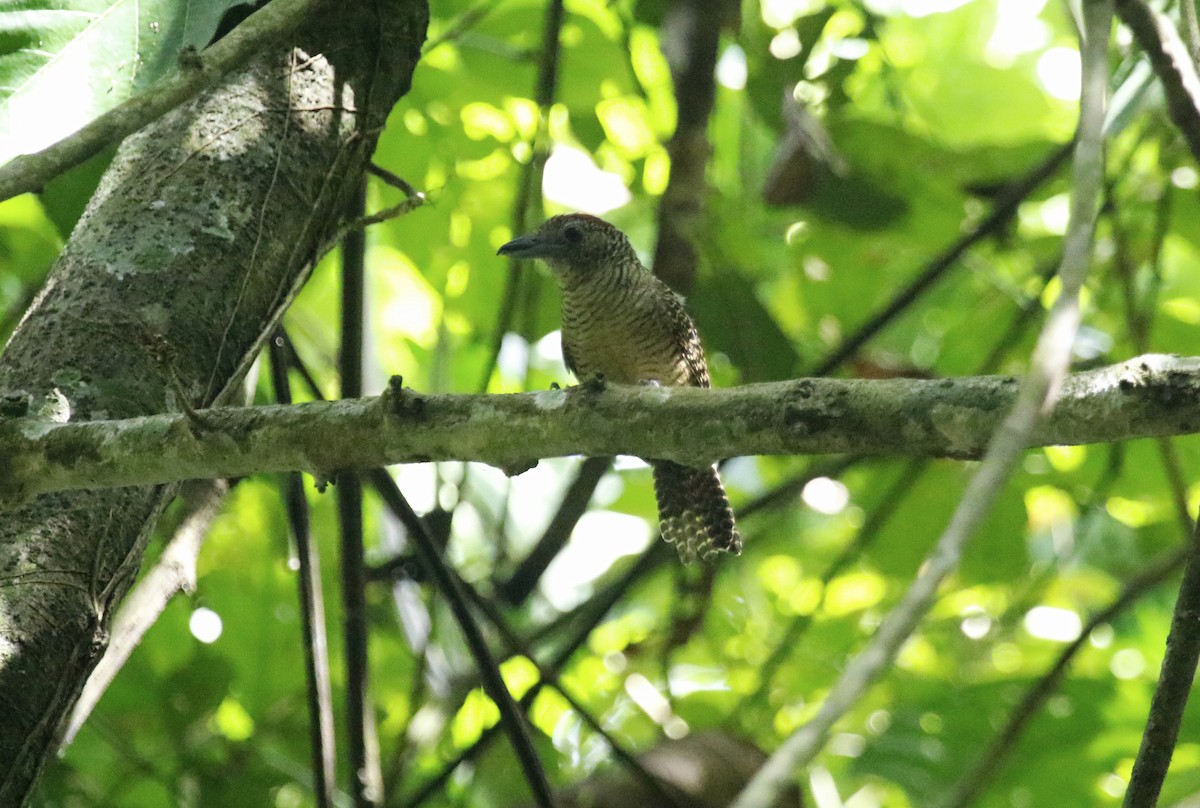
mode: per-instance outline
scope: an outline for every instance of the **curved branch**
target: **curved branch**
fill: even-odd
[[[378,398],[243,408],[221,407],[200,410],[194,423],[186,414],[165,414],[120,420],[62,423],[30,418],[0,421],[0,505],[52,491],[113,487],[296,470],[322,473],[400,463],[459,460],[485,462],[517,473],[541,456],[628,454],[702,465],[726,456],[841,453],[978,458],[1018,396],[1015,378],[984,376],[929,381],[905,379],[873,380],[803,379],[723,389],[578,386],[570,389],[506,395],[422,395],[394,387]],[[1200,422],[1194,403],[1200,396],[1200,358],[1150,354],[1113,366],[1067,376],[1053,410],[1031,433],[1029,446],[1085,444],[1196,432]]]
[[[1200,78],[1185,45],[1171,21],[1141,0],[1116,0],[1115,9],[1149,59],[1155,74],[1162,85],[1170,115],[1186,141],[1195,159],[1200,160]]]

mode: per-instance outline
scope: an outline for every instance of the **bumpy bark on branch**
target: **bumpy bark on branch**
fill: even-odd
[[[334,471],[407,462],[458,460],[480,461],[517,472],[548,456],[633,454],[702,466],[727,456],[758,454],[862,453],[963,458],[977,458],[1013,402],[1018,384],[1011,377],[989,376],[938,380],[799,379],[719,390],[585,385],[570,389],[506,395],[426,395],[393,388],[380,398],[243,408],[221,407],[200,411],[197,424],[181,413],[63,425],[25,417],[0,423],[0,464],[10,482],[3,496],[24,496],[56,490],[135,485],[302,469],[321,476]],[[1084,444],[1200,431],[1200,358],[1147,355],[1121,364],[1068,376],[1056,407],[1032,438],[1035,445]]]
[[[370,158],[376,136],[394,102],[408,90],[429,14],[424,0],[380,4],[364,1],[328,5],[316,20],[300,28],[291,45],[263,52],[212,90],[179,107],[125,142],[55,266],[44,290],[0,357],[0,393],[31,395],[38,410],[53,420],[71,423],[104,418],[127,418],[212,403],[237,380],[322,252]],[[82,491],[36,497],[0,519],[0,805],[20,805],[27,799],[43,764],[55,750],[65,719],[105,645],[110,618],[138,567],[146,538],[174,488],[167,486]],[[10,495],[20,485],[15,468],[0,461],[0,478]]]

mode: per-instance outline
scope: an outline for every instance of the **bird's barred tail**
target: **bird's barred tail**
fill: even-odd
[[[667,461],[654,461],[652,465],[660,518],[660,528],[663,538],[674,545],[685,564],[699,557],[707,560],[725,551],[740,555],[742,545],[727,496],[715,466],[705,469],[699,469]]]

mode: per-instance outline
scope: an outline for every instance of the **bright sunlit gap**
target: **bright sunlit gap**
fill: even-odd
[[[748,75],[748,71],[745,52],[738,45],[734,44],[726,48],[722,54],[716,66],[716,78],[719,84],[731,90],[740,90],[744,89]]]
[[[984,58],[990,66],[999,69],[1011,67],[1016,57],[1043,49],[1050,41],[1050,28],[1039,17],[1046,5],[1047,0],[1006,0],[997,4],[995,9],[996,21],[990,37],[984,49]]]
[[[783,60],[790,59],[800,54],[802,45],[798,32],[793,28],[787,28],[777,33],[772,39],[768,47],[769,51],[776,59]]]
[[[1038,606],[1029,610],[1024,619],[1024,626],[1027,632],[1035,638],[1060,642],[1071,642],[1078,638],[1082,630],[1082,621],[1078,614],[1068,609],[1046,606]]]
[[[868,0],[865,5],[872,11],[879,14],[888,15],[901,14],[909,17],[918,18],[935,14],[951,12],[973,0]]]
[[[222,634],[223,624],[219,615],[214,611],[205,607],[199,607],[193,611],[189,619],[189,629],[194,637],[199,641],[206,644],[210,644],[216,641]]]
[[[791,25],[799,18],[816,12],[825,4],[819,0],[763,0],[761,7],[762,18],[765,23],[773,28],[780,29]]]
[[[825,477],[818,477],[809,481],[802,490],[802,500],[811,508],[819,513],[827,515],[835,515],[842,512],[849,503],[849,489],[839,481]]]
[[[1147,663],[1145,657],[1139,650],[1132,648],[1124,648],[1113,654],[1109,666],[1111,671],[1116,678],[1123,680],[1128,680],[1138,678],[1146,671]]]
[[[1081,68],[1080,56],[1077,50],[1065,47],[1053,47],[1044,52],[1037,62],[1037,75],[1048,94],[1062,100],[1077,100],[1080,94]]]
[[[979,640],[986,636],[992,625],[992,619],[981,606],[975,605],[963,609],[963,618],[960,623],[960,630],[968,639]]]
[[[632,198],[621,177],[598,168],[588,153],[573,147],[561,145],[555,147],[546,163],[543,180],[543,192],[546,199],[570,209],[597,215],[601,215],[627,204]]]
[[[645,520],[631,515],[610,511],[591,510],[585,513],[579,521],[566,548],[556,556],[541,579],[541,591],[554,608],[565,612],[584,600],[590,593],[589,584],[609,569],[615,560],[623,556],[645,551],[652,539],[650,527]]]

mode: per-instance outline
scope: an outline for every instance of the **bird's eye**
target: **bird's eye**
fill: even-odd
[[[564,228],[563,233],[565,239],[572,244],[577,244],[581,242],[583,238],[583,234],[580,228],[574,225],[569,225]]]

